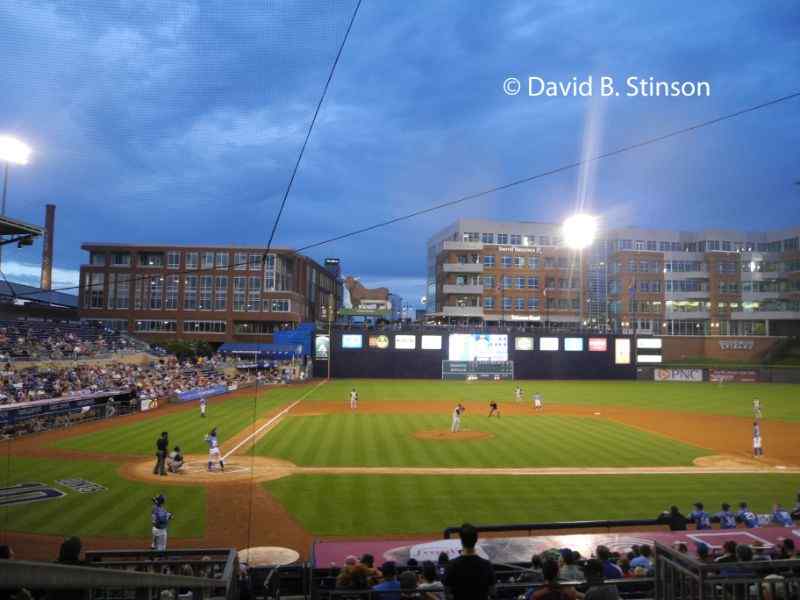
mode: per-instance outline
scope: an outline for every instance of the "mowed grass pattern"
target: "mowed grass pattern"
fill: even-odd
[[[155,485],[124,480],[117,475],[118,465],[106,462],[51,460],[12,457],[7,470],[3,464],[3,486],[24,482],[41,482],[67,493],[65,497],[55,499],[1,508],[0,515],[11,531],[70,536],[149,537],[151,528],[150,514],[153,497],[163,492],[167,498],[167,508],[176,515],[169,528],[169,536],[178,538],[201,537],[205,534],[206,490],[201,486],[170,486],[166,489]],[[58,479],[79,478],[103,485],[108,490],[90,494],[82,494],[55,483]]]
[[[483,476],[348,476],[296,475],[262,484],[313,534],[319,536],[373,536],[437,532],[465,521],[480,524],[544,522],[597,519],[653,518],[674,503],[688,513],[693,502],[703,500],[708,511],[715,512],[723,500],[732,504],[745,499],[756,512],[771,512],[772,503],[778,501],[791,506],[797,489],[797,478],[785,475],[673,475],[537,477]]]
[[[206,419],[200,416],[198,402],[191,403],[186,410],[166,415],[154,411],[151,418],[126,423],[124,417],[119,419],[119,426],[83,435],[79,434],[53,443],[56,448],[90,452],[151,455],[155,452],[155,441],[162,431],[168,431],[171,446],[179,445],[184,453],[202,453],[208,450],[203,438],[213,427],[217,427],[220,441],[224,451],[225,440],[252,426],[254,416],[259,419],[268,412],[296,400],[312,387],[269,388],[256,394],[232,398],[213,398],[209,401]]]
[[[331,381],[314,392],[303,402],[332,401],[347,403],[350,389],[354,387],[358,390],[360,404],[375,401],[391,401],[420,404],[435,401],[460,402],[485,406],[492,399],[502,402],[514,402],[514,390],[518,385],[523,389],[525,401],[530,405],[532,393],[537,392],[543,394],[545,405],[622,406],[634,409],[652,409],[748,417],[752,417],[752,399],[762,399],[764,418],[792,421],[800,421],[797,387],[790,384],[767,384],[727,383],[723,384],[639,381],[538,381],[469,382],[457,381],[352,379]]]
[[[597,418],[541,415],[489,418],[483,412],[462,418],[462,429],[490,433],[494,437],[462,441],[424,440],[413,437],[415,432],[429,430],[449,430],[450,416],[431,414],[338,414],[286,418],[257,444],[256,453],[286,460],[305,466],[466,467],[588,467],[663,466],[690,465],[694,458],[711,452],[667,438]]]

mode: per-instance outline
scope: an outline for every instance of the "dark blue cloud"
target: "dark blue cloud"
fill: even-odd
[[[623,9],[617,2],[466,3],[453,0],[434,3],[364,2],[299,172],[276,242],[297,247],[393,216],[573,161],[587,153],[621,146],[800,89],[800,43],[796,34],[800,13],[797,2],[698,4],[694,2],[626,3]],[[8,213],[40,223],[45,201],[58,203],[57,266],[73,270],[82,260],[81,241],[264,243],[315,104],[354,5],[351,0],[280,2],[83,2],[51,3],[20,0],[0,5],[0,51],[4,66],[0,129],[27,139],[37,150],[32,165],[12,170]],[[621,223],[691,229],[707,227],[770,229],[797,222],[799,102],[794,101],[594,165],[585,197],[588,207]],[[573,171],[311,252],[314,257],[341,256],[345,269],[374,286],[389,280],[408,298],[422,295],[426,237],[458,216],[493,216],[510,219],[561,220],[578,201],[579,171]],[[711,98],[613,98],[603,104],[584,98],[507,97],[500,88],[504,77],[537,75],[558,80],[589,75],[711,81]],[[10,260],[35,263],[36,249],[8,251]],[[595,136],[585,135],[594,110],[598,116]]]

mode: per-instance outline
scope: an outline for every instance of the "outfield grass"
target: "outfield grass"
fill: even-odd
[[[348,380],[332,380],[309,396],[304,403],[319,401],[339,401],[346,406],[350,389],[355,387],[358,391],[360,403],[375,401],[397,401],[405,403],[420,403],[442,401],[487,404],[490,399],[506,402],[514,402],[514,390],[518,385],[523,389],[526,401],[530,402],[533,392],[542,393],[546,405],[571,405],[621,406],[633,408],[683,411],[710,414],[752,417],[752,399],[762,399],[764,418],[800,422],[800,410],[797,385],[733,383],[722,384],[642,381],[526,381],[478,382],[411,380],[352,379]]]
[[[498,476],[348,476],[296,475],[262,484],[266,489],[278,498],[303,526],[315,535],[377,536],[391,534],[431,533],[466,521],[479,524],[525,523],[596,519],[653,518],[673,502],[688,513],[692,503],[701,499],[710,511],[716,511],[722,501],[733,503],[746,499],[757,512],[770,512],[775,500],[791,506],[798,486],[797,477],[785,475],[683,475],[502,477]]]
[[[117,475],[118,465],[105,462],[53,460],[12,457],[8,470],[3,460],[1,485],[5,487],[22,482],[40,482],[66,492],[66,496],[50,500],[0,508],[0,517],[11,531],[70,536],[149,537],[151,529],[150,512],[152,508],[151,498],[162,492],[167,498],[167,508],[176,515],[169,528],[169,536],[178,538],[201,537],[205,534],[206,490],[201,486],[171,486],[165,490],[157,485],[128,481]],[[81,494],[69,488],[55,484],[56,479],[79,478],[103,485],[108,490],[90,494]]]
[[[305,466],[335,466],[540,467],[604,467],[690,465],[693,459],[711,452],[664,437],[608,421],[589,417],[555,416],[539,415],[489,419],[484,411],[462,418],[462,429],[493,434],[492,438],[459,441],[423,440],[414,437],[414,432],[429,430],[449,430],[450,415],[432,414],[335,414],[286,418],[256,445],[256,454],[284,459]]]
[[[53,445],[58,448],[91,452],[150,455],[154,454],[155,442],[162,431],[168,431],[171,445],[179,445],[184,453],[202,453],[208,450],[203,438],[213,427],[217,427],[220,441],[223,447],[226,440],[252,425],[254,417],[259,418],[269,411],[299,398],[308,388],[286,388],[276,387],[259,393],[256,403],[256,395],[224,399],[209,399],[206,418],[201,418],[197,402],[192,403],[188,410],[165,415],[153,412],[151,418],[127,423],[122,418],[117,426],[83,435],[78,435],[57,441]]]

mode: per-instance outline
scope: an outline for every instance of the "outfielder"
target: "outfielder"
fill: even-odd
[[[206,416],[206,412],[207,402],[206,398],[201,398],[200,401],[200,413],[201,417],[205,418]]]
[[[537,393],[534,393],[532,400],[533,404],[533,408],[538,410],[543,408],[543,403],[541,394]]]
[[[209,434],[205,438],[209,448],[208,471],[212,471],[212,466],[215,461],[219,463],[221,471],[224,471],[224,462],[221,457],[220,450],[218,443],[216,428],[213,428]]]
[[[351,410],[353,410],[357,409],[358,400],[358,396],[357,392],[355,388],[353,388],[350,393],[350,406]]]
[[[760,399],[754,399],[753,402],[753,406],[754,418],[758,420],[762,418],[761,404]]]
[[[454,433],[460,431],[461,416],[465,410],[464,406],[460,403],[458,403],[453,412],[452,415],[451,432]]]
[[[165,551],[167,544],[167,529],[169,522],[173,517],[172,513],[166,510],[164,506],[166,500],[162,493],[152,499],[154,505],[151,512],[152,534],[152,538],[151,549],[159,551]]]
[[[515,390],[515,401],[517,402],[521,402],[523,397],[523,392],[522,390],[518,385]]]

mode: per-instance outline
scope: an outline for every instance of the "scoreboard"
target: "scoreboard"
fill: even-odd
[[[513,361],[481,361],[477,360],[469,361],[458,361],[444,360],[442,363],[442,379],[458,379],[462,380],[481,379],[489,379],[493,380],[508,379],[513,379],[514,373],[514,365]]]

